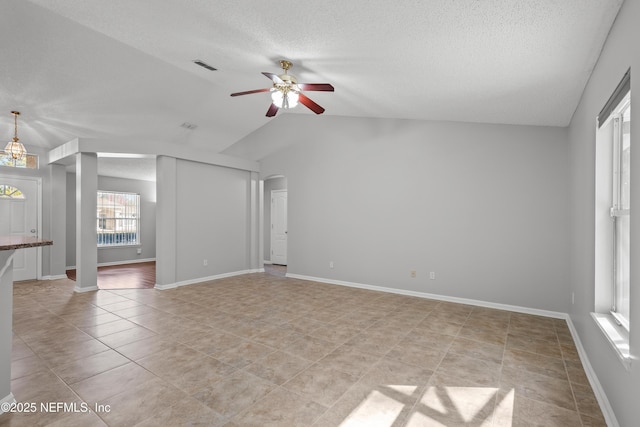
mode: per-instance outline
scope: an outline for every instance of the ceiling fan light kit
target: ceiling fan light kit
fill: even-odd
[[[312,83],[304,83],[298,84],[297,79],[293,76],[288,74],[288,70],[292,67],[292,62],[285,60],[281,60],[280,65],[285,73],[278,75],[266,72],[261,73],[273,81],[273,87],[242,92],[232,93],[231,97],[256,93],[267,92],[271,93],[272,103],[266,114],[267,117],[274,117],[279,109],[286,109],[295,108],[300,102],[316,114],[321,114],[326,110],[302,93],[304,91],[334,91],[333,86],[327,83],[322,83],[318,84]]]

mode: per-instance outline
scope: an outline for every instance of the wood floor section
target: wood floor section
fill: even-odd
[[[148,262],[98,267],[98,273],[97,284],[100,289],[149,289],[154,287],[156,279],[155,270],[156,265],[155,261]],[[66,271],[67,277],[72,280],[76,281],[76,269]]]

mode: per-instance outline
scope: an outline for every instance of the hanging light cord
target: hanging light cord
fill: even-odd
[[[18,139],[17,121],[17,117],[20,113],[15,111],[11,111],[14,116],[14,142],[18,142],[19,138]]]

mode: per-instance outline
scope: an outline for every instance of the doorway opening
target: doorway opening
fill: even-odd
[[[264,244],[264,267],[266,273],[285,277],[288,263],[288,217],[287,200],[288,196],[287,179],[281,175],[271,176],[264,180],[264,234],[263,238]]]

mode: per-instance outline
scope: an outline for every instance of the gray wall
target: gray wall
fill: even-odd
[[[216,275],[246,270],[250,268],[248,243],[250,200],[250,172],[178,159],[176,175],[176,228],[176,281],[181,282]],[[206,258],[208,265],[202,265]]]
[[[289,273],[562,312],[567,312],[569,298],[568,277],[567,156],[566,129],[556,128],[349,118],[294,115],[281,117],[271,126],[281,126],[284,133],[305,136],[304,140],[261,160],[261,177],[282,173],[288,180]],[[417,270],[417,278],[410,278],[410,270]],[[428,280],[431,271],[436,272],[436,280]],[[331,260],[336,268],[328,268]]]
[[[640,352],[640,267],[637,254],[640,243],[640,205],[640,132],[636,126],[640,121],[640,106],[637,96],[640,92],[640,54],[636,41],[640,36],[640,27],[636,24],[640,13],[640,1],[625,1],[607,40],[600,57],[572,120],[569,130],[570,188],[570,213],[572,220],[570,224],[570,279],[571,291],[575,293],[575,304],[569,307],[571,317],[592,365],[621,426],[637,425],[640,415],[638,400],[640,393],[640,371],[635,361],[629,372],[624,368],[604,336],[588,314],[594,310],[595,218],[594,208],[595,198],[595,118],[629,67],[631,68],[632,125],[631,141],[633,148],[631,154],[632,173],[631,196],[632,209],[631,246],[632,255],[631,272],[631,302],[630,335],[631,354],[637,356]]]
[[[100,176],[98,176],[98,190],[129,192],[138,193],[141,197],[141,254],[136,253],[137,247],[103,248],[98,248],[98,264],[123,262],[155,258],[156,244],[156,186],[155,182]],[[67,266],[75,266],[76,258],[75,236],[76,232],[75,223],[76,219],[75,198],[76,190],[74,173],[67,173],[66,234],[67,243],[66,250],[66,260]]]
[[[277,178],[266,179],[264,182],[264,216],[263,214],[264,222],[264,257],[266,261],[270,261],[271,239],[271,230],[270,226],[271,222],[271,202],[270,204],[271,191],[276,190],[287,190],[287,181],[286,177],[279,177]]]

